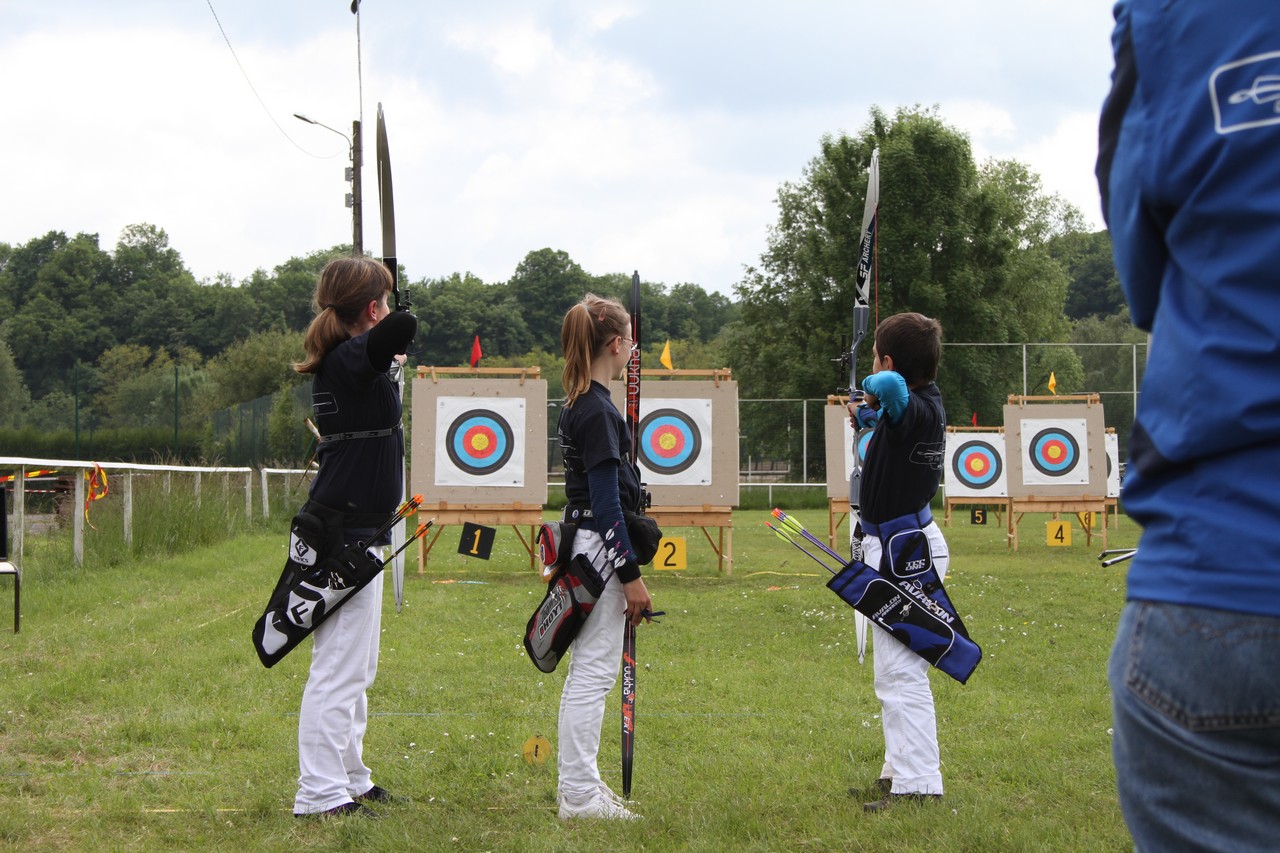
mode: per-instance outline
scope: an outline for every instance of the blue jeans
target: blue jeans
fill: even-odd
[[[1113,750],[1121,809],[1138,851],[1273,851],[1280,848],[1280,619],[1155,602],[1130,601],[1122,613],[1109,665],[1114,717]]]

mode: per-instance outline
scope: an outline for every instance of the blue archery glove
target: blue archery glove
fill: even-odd
[[[878,411],[870,407],[867,403],[863,402],[858,404],[854,413],[854,419],[859,428],[864,429],[873,429],[879,421],[880,415]]]
[[[877,399],[881,415],[888,418],[890,425],[896,426],[901,422],[906,410],[909,398],[909,391],[906,381],[898,372],[889,370],[875,373],[865,378],[862,383],[864,391]]]

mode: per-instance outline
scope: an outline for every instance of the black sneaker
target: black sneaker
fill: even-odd
[[[380,817],[378,813],[361,804],[354,802],[348,802],[322,812],[310,813],[295,813],[295,818],[302,818],[323,819],[332,817],[353,816],[369,819],[376,819]]]
[[[378,785],[375,785],[366,792],[353,798],[356,803],[367,803],[371,802],[375,803],[390,804],[404,803],[409,802],[407,798],[393,794]]]
[[[886,811],[897,805],[912,803],[927,803],[941,800],[942,794],[929,794],[913,792],[896,794],[890,793],[880,800],[864,804],[864,811],[872,813]]]
[[[876,795],[885,796],[890,793],[892,786],[892,778],[886,777],[881,777],[871,785],[864,788],[851,787],[847,790],[851,796],[858,797],[863,797],[869,795]]]

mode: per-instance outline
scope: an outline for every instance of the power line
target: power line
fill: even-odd
[[[323,156],[312,153],[297,143],[278,122],[261,97],[235,51],[218,17],[211,0],[206,0],[208,7],[229,50],[249,87],[258,102],[272,123],[279,131],[293,146],[306,155],[316,159],[333,159],[337,154]]]

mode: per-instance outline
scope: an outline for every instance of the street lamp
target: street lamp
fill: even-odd
[[[352,209],[352,229],[353,255],[358,257],[363,255],[362,234],[361,175],[362,156],[361,137],[361,124],[359,120],[353,121],[352,137],[348,138],[344,133],[320,122],[300,114],[294,114],[294,117],[309,124],[319,126],[340,136],[348,143],[352,166],[346,169],[346,178],[352,185],[352,192],[346,196],[346,206]]]

